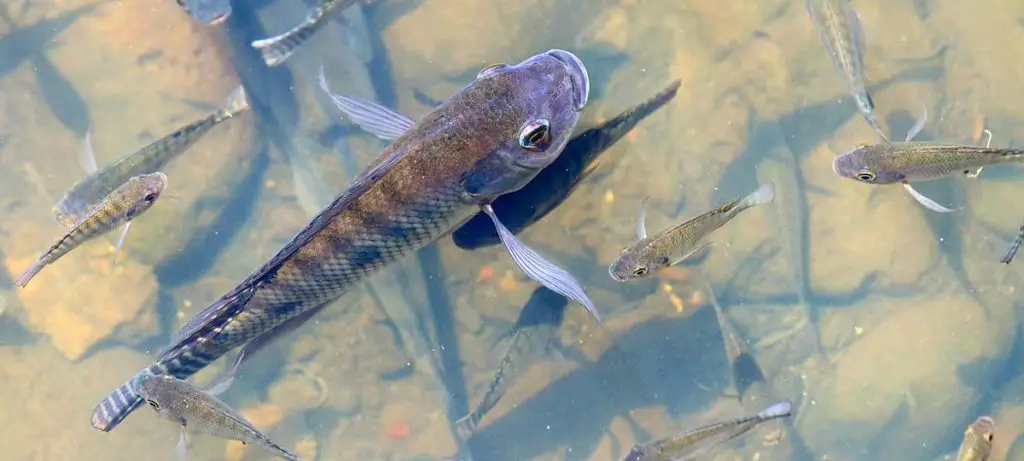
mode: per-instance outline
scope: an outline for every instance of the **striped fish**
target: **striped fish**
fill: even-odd
[[[442,237],[499,196],[522,187],[555,159],[567,142],[589,97],[589,82],[583,62],[567,51],[551,50],[521,62],[485,72],[405,132],[381,153],[379,161],[357,176],[355,181],[261,268],[186,324],[154,362],[137,375],[171,375],[183,380],[230,351],[312,308],[337,298],[380,269]],[[110,431],[143,402],[131,386],[132,378],[124,382],[94,409],[91,424],[99,430]]]

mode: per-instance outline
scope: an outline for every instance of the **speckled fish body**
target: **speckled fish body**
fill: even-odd
[[[166,187],[168,178],[161,172],[131,177],[123,184],[114,190],[85,216],[76,223],[43,254],[34,265],[18,278],[15,285],[23,287],[46,266],[53,263],[85,242],[105,234],[140,215],[152,206]]]
[[[69,226],[78,221],[93,207],[120,185],[125,183],[129,178],[143,174],[155,173],[185,152],[214,127],[249,108],[244,91],[240,86],[226,99],[222,107],[210,115],[185,126],[144,147],[138,151],[123,157],[91,174],[77,183],[62,197],[53,210],[56,219],[64,225]]]
[[[591,165],[599,156],[632,130],[638,123],[654,113],[674,98],[682,82],[675,81],[655,96],[612,119],[585,131],[571,139],[556,161],[546,168],[533,180],[520,190],[501,197],[493,203],[493,207],[507,227],[516,234],[539,221],[565,201],[592,170]],[[473,249],[500,244],[500,239],[489,217],[481,212],[453,232],[452,239],[457,246],[464,249]]]
[[[791,404],[787,402],[778,402],[754,415],[725,422],[711,424],[685,433],[678,436],[661,439],[637,445],[627,454],[623,461],[660,461],[693,460],[719,445],[742,435],[763,423],[781,418],[791,416]]]
[[[663,231],[653,236],[646,236],[646,231],[642,231],[641,240],[623,250],[617,259],[608,268],[609,274],[613,280],[623,282],[648,276],[663,268],[675,264],[684,259],[700,248],[700,243],[703,238],[726,224],[745,210],[758,205],[770,203],[774,200],[774,184],[765,184],[752,193],[745,197],[733,200],[716,208]],[[643,212],[638,223],[643,229]]]
[[[1024,162],[1024,150],[921,142],[896,142],[859,146],[835,158],[833,162],[833,169],[836,174],[842,177],[872,184],[886,184],[933,180],[957,174],[971,173],[981,167],[997,164]]]
[[[850,0],[806,0],[806,8],[818,31],[821,41],[828,51],[834,66],[843,79],[856,103],[861,114],[882,138],[888,140],[878,123],[874,110],[874,104],[866,88],[864,77],[864,65],[863,61],[864,47],[862,32],[857,14],[854,10]]]
[[[982,416],[977,419],[965,430],[963,439],[956,458],[957,461],[987,461],[990,455],[994,438],[995,423],[989,416]]]
[[[141,375],[132,384],[133,389],[162,417],[168,419],[188,428],[226,439],[235,440],[261,447],[287,460],[298,461],[297,456],[281,447],[266,436],[241,415],[220,400],[187,382],[170,376]]]
[[[185,379],[229,351],[309,309],[340,296],[383,267],[439,239],[478,211],[480,204],[522,187],[557,156],[573,131],[587,99],[589,83],[585,67],[572,53],[553,49],[516,64],[483,71],[479,77],[417,123],[383,151],[378,162],[358,175],[353,183],[267,263],[230,292],[198,314],[176,334],[171,343],[142,374],[168,374]],[[92,419],[93,427],[108,432],[142,402],[126,382],[95,408]],[[543,148],[531,143],[532,150],[521,147],[524,130],[542,118],[551,126]]]

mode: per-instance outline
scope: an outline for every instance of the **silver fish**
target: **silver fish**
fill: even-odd
[[[253,444],[269,451],[281,458],[292,461],[298,461],[299,457],[278,445],[257,429],[240,414],[215,397],[194,386],[186,381],[167,375],[156,376],[147,374],[136,377],[132,382],[133,390],[162,417],[180,424],[182,433],[178,447],[179,457],[187,458],[187,438],[185,430],[190,428],[219,437],[239,441],[245,444]]]
[[[126,182],[132,177],[156,172],[185,152],[215,126],[249,109],[249,105],[243,88],[238,86],[225,101],[221,108],[208,116],[187,125],[171,133],[133,153],[125,156],[98,170],[88,134],[78,160],[89,175],[71,187],[55,206],[53,210],[56,220],[69,227],[80,219],[115,189]]]
[[[521,188],[554,160],[568,141],[589,98],[589,80],[583,63],[572,53],[557,49],[533,56],[518,64],[490,69],[423,118],[382,152],[377,163],[364,170],[350,186],[263,266],[188,322],[154,362],[138,374],[171,375],[185,379],[225,354],[304,312],[339,297],[384,267],[443,237],[497,197]],[[109,432],[143,402],[128,380],[95,407],[91,422],[94,428]],[[520,241],[505,244],[519,251]]]
[[[614,281],[624,282],[649,276],[661,269],[681,262],[710,243],[700,244],[702,239],[730,221],[743,211],[754,206],[770,203],[774,201],[774,185],[770,183],[762,186],[744,198],[733,200],[714,209],[649,237],[646,230],[645,219],[646,198],[641,205],[637,220],[637,236],[640,240],[624,250],[608,269],[609,275]]]
[[[822,42],[829,53],[835,67],[847,85],[861,114],[884,141],[889,140],[879,125],[874,110],[874,103],[866,88],[864,77],[864,46],[863,35],[858,16],[849,0],[806,0],[806,8],[819,33]]]
[[[157,172],[133,177],[112,192],[101,202],[90,210],[88,214],[75,224],[60,238],[24,273],[14,282],[17,286],[24,287],[46,266],[53,263],[85,242],[100,236],[124,224],[124,228],[116,247],[114,257],[115,261],[129,229],[132,220],[149,209],[159,197],[166,187],[168,179],[164,173]]]
[[[790,416],[792,408],[790,402],[779,402],[768,407],[754,415],[725,422],[715,423],[692,430],[677,436],[661,439],[634,446],[622,461],[670,461],[693,460],[708,453],[712,449],[726,442],[742,435],[763,423]]]

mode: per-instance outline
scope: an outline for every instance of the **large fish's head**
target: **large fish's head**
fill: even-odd
[[[477,112],[479,131],[489,144],[486,153],[464,177],[463,182],[468,194],[477,202],[487,202],[501,195],[519,190],[556,159],[568,141],[589,98],[589,78],[585,66],[574,54],[563,50],[554,49],[529,58],[516,65],[495,64],[480,71],[477,78],[460,97],[453,97],[447,104],[465,105],[467,109]]]
[[[995,424],[992,418],[986,416],[982,416],[975,420],[965,431],[963,441],[956,459],[960,460],[979,461],[987,459],[991,451],[994,437]]]
[[[191,16],[197,21],[203,24],[210,25],[218,25],[224,22],[231,14],[232,8],[229,0],[177,0],[177,3]]]
[[[860,145],[835,158],[833,162],[833,170],[835,174],[841,177],[869,184],[889,184],[903,181],[907,176],[898,169],[889,167],[891,163],[887,153],[878,145]]]
[[[126,215],[129,220],[141,214],[150,208],[160,196],[166,188],[168,179],[164,173],[160,172],[155,173],[139,175],[130,179],[131,183],[129,191],[125,194],[125,199],[129,201],[129,206]]]
[[[619,256],[609,267],[608,271],[611,278],[618,282],[626,282],[647,277],[663,267],[668,266],[670,262],[669,256],[649,245],[640,244],[636,246],[624,249]]]

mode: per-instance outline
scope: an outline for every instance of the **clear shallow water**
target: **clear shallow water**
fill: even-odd
[[[598,168],[563,205],[520,237],[579,277],[608,320],[602,330],[578,305],[569,305],[554,347],[518,378],[469,444],[474,460],[620,459],[633,444],[747,412],[736,399],[718,325],[702,280],[706,279],[766,375],[767,393],[798,406],[786,439],[805,450],[765,450],[760,432],[715,454],[722,459],[792,459],[930,459],[956,448],[964,426],[983,413],[996,418],[996,459],[1019,459],[1013,446],[1022,427],[1016,305],[1021,266],[997,263],[1024,213],[1015,196],[1015,167],[988,168],[977,181],[960,178],[921,185],[923,193],[964,210],[948,215],[929,214],[897,188],[878,189],[838,179],[829,168],[835,154],[878,138],[857,115],[800,2],[602,2],[384,1],[345,12],[281,68],[267,70],[247,42],[285,30],[306,15],[303,1],[240,3],[222,28],[195,26],[174,2],[7,3],[0,44],[3,148],[0,152],[0,247],[8,277],[16,275],[59,233],[49,208],[82,173],[74,157],[87,130],[102,165],[210,111],[240,82],[249,89],[254,112],[219,127],[167,170],[173,200],[163,200],[135,224],[118,267],[109,265],[114,236],[88,244],[50,267],[24,291],[4,282],[0,336],[0,438],[7,460],[173,459],[177,428],[141,410],[110,434],[97,432],[86,421],[96,402],[153,358],[177,328],[270,257],[380,151],[384,143],[350,128],[315,85],[321,63],[334,91],[382,102],[416,118],[430,110],[414,93],[443,100],[492,62],[515,62],[551,47],[574,51],[588,65],[593,91],[579,131],[616,116],[681,79],[678,95],[600,156]],[[534,289],[498,247],[462,251],[447,238],[377,276],[251,362],[225,398],[279,443],[320,459],[437,459],[455,453],[451,422],[479,404],[505,352],[507,334]],[[856,1],[867,40],[867,72],[883,128],[900,138],[924,104],[933,116],[921,138],[974,143],[986,127],[995,133],[993,145],[1016,146],[1022,6],[993,0],[971,6],[950,0],[929,2]],[[606,267],[632,239],[636,209],[649,193],[648,227],[661,228],[749,192],[768,179],[783,185],[774,206],[751,209],[712,236],[716,244],[705,258],[644,283],[622,285],[608,279]],[[261,452],[200,435],[191,449],[193,459],[271,459]],[[207,380],[224,364],[217,364],[196,378]],[[825,353],[812,352],[817,336]]]

